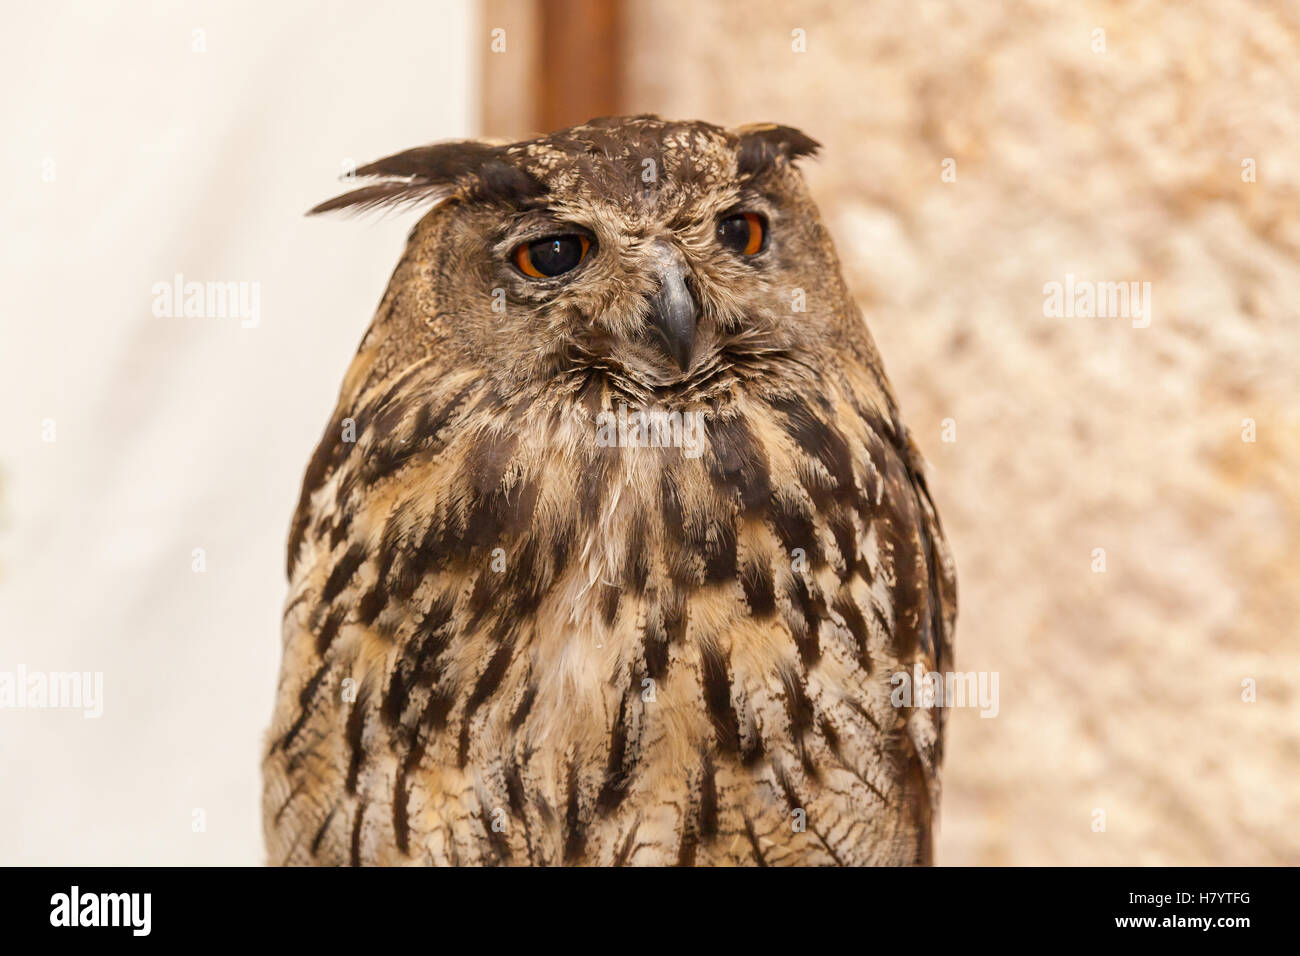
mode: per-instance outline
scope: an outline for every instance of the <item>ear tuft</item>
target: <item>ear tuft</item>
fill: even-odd
[[[770,166],[779,158],[792,162],[804,156],[813,156],[821,148],[819,143],[800,131],[791,127],[772,124],[750,124],[736,128],[731,132],[739,138],[738,159],[738,173],[745,176],[753,176]]]
[[[545,192],[545,187],[525,171],[505,161],[503,148],[476,141],[453,141],[410,149],[365,165],[356,170],[356,177],[380,180],[319,204],[307,213],[312,215],[344,209],[363,211],[381,207],[399,207],[425,201],[440,202],[455,195],[478,200],[506,203],[524,202]]]
[[[347,209],[356,212],[362,212],[381,207],[391,207],[395,208],[428,200],[436,204],[450,195],[451,190],[443,186],[406,182],[386,182],[366,186],[341,195],[319,204],[308,211],[307,216]]]

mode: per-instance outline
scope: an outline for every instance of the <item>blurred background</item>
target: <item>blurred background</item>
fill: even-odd
[[[354,165],[424,142],[470,136],[517,138],[605,113],[651,112],[724,124],[770,120],[799,127],[825,146],[806,172],[930,472],[959,573],[958,669],[999,673],[998,716],[957,709],[949,724],[939,862],[946,864],[1300,864],[1300,426],[1300,3],[956,3],[920,0],[794,4],[772,0],[450,0],[366,3],[82,3],[11,9],[0,47],[4,126],[0,394],[0,670],[103,672],[103,717],[86,719],[79,710],[0,709],[0,863],[256,864],[262,860],[259,763],[278,665],[285,536],[304,468],[416,213],[351,221],[303,219]],[[1078,281],[1150,283],[1150,320],[1045,316],[1045,285]],[[156,291],[182,280],[241,283],[256,294],[257,316],[188,318],[158,314]]]

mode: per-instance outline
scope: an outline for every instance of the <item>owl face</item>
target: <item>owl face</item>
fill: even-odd
[[[693,397],[721,372],[763,359],[765,369],[780,361],[816,363],[811,344],[823,340],[843,308],[838,263],[794,161],[817,150],[817,143],[787,127],[758,126],[729,130],[703,123],[669,123],[650,116],[601,120],[507,147],[465,142],[422,148],[380,161],[357,172],[384,181],[325,204],[317,210],[434,199],[438,204],[415,229],[402,269],[418,269],[419,301],[388,315],[413,325],[405,333],[415,340],[435,336],[442,348],[456,348],[498,380],[502,393],[530,386],[573,387],[597,373],[638,401]]]

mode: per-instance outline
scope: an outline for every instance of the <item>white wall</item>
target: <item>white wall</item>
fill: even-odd
[[[303,470],[334,402],[339,382],[398,257],[412,214],[376,221],[305,219],[301,213],[341,187],[335,180],[348,158],[360,162],[421,143],[475,134],[480,26],[473,3],[435,2],[106,4],[87,2],[12,6],[0,42],[0,125],[4,130],[0,245],[0,671],[103,671],[103,716],[88,720],[75,710],[0,708],[0,864],[245,864],[261,862],[259,763],[278,665],[285,536]],[[247,329],[235,318],[158,318],[151,288],[180,272],[189,280],[257,283],[261,321]],[[192,571],[194,548],[206,551],[206,572]],[[206,831],[193,832],[194,809],[206,813]],[[54,419],[54,442],[42,441],[44,420]],[[195,30],[202,30],[207,52],[195,52]]]

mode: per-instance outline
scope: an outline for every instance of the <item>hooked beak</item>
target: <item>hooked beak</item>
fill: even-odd
[[[659,279],[659,288],[650,298],[651,309],[650,320],[663,348],[683,373],[690,367],[700,307],[688,286],[688,268],[680,252],[666,245],[661,245],[656,268]]]

